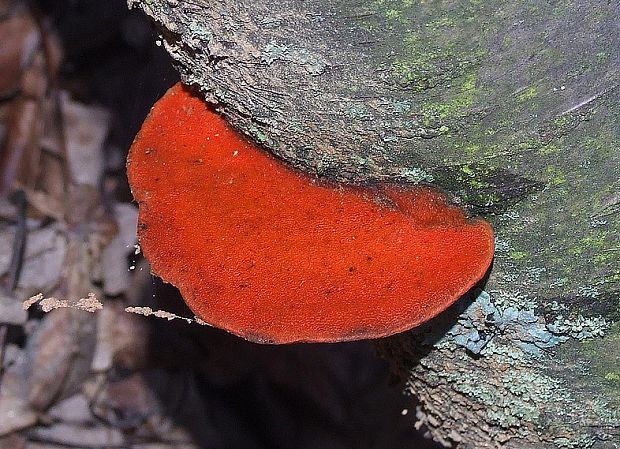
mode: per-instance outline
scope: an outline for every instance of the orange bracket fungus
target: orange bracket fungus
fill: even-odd
[[[391,184],[365,187],[326,183],[290,168],[237,133],[202,100],[192,95],[187,88],[177,83],[153,108],[132,146],[127,167],[133,193],[140,206],[139,231],[140,244],[155,273],[178,288],[188,305],[201,320],[252,341],[263,343],[330,342],[377,338],[408,330],[432,318],[456,301],[484,276],[493,258],[493,233],[490,224],[480,219],[471,219],[436,190],[423,187],[399,187]]]

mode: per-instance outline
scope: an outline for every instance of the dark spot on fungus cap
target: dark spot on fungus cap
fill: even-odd
[[[428,188],[400,188],[392,185],[369,188],[324,184],[281,163],[235,132],[223,119],[181,85],[176,85],[155,105],[132,146],[127,167],[134,196],[140,204],[139,240],[154,272],[179,288],[186,302],[198,317],[210,324],[253,341],[274,343],[307,342],[330,342],[383,337],[415,327],[443,311],[483,277],[493,258],[493,234],[491,226],[481,219],[469,219],[462,210],[449,204],[443,194]]]

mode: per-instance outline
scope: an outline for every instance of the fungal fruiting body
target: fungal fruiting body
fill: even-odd
[[[139,204],[139,241],[155,274],[178,287],[186,303],[203,321],[257,343],[330,342],[383,337],[415,327],[443,311],[483,277],[493,258],[493,231],[486,221],[468,218],[461,209],[450,204],[442,193],[429,188],[386,185],[362,187],[325,183],[288,167],[233,130],[224,119],[185,87],[177,83],[153,108],[132,145],[127,168],[134,196]]]

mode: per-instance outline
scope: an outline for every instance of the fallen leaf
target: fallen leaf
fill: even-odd
[[[20,302],[15,297],[9,296],[0,292],[0,323],[5,324],[22,325],[26,322],[28,315],[22,307]]]
[[[114,213],[118,229],[118,233],[104,249],[102,255],[102,272],[104,291],[107,295],[116,296],[124,292],[129,288],[131,281],[131,276],[128,270],[127,260],[127,256],[134,251],[134,245],[137,240],[136,234],[137,218],[137,209],[133,206],[129,204],[117,204],[114,208]]]
[[[35,22],[29,14],[21,13],[23,14],[17,14],[7,19],[0,21],[0,41],[2,44],[0,47],[0,80],[0,97],[5,97],[18,90],[20,84],[23,71],[31,59],[34,52],[38,47],[40,43],[40,36]]]
[[[26,375],[29,387],[28,399],[33,408],[40,411],[45,410],[56,401],[74,394],[80,387],[90,369],[95,344],[96,332],[96,319],[94,315],[70,308],[55,310],[47,314],[28,341],[26,348],[26,356],[28,360],[28,367]]]

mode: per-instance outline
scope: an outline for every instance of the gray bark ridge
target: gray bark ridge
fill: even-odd
[[[195,85],[237,128],[293,166],[322,177],[357,183],[388,181],[435,184],[451,192],[458,201],[490,219],[497,233],[496,260],[484,289],[425,327],[380,343],[399,369],[407,375],[409,388],[421,401],[417,417],[437,440],[464,448],[508,447],[521,448],[616,448],[620,443],[620,325],[620,89],[620,3],[589,0],[549,1],[452,1],[338,0],[334,1],[202,0],[131,0],[158,24],[165,44],[186,83]]]

